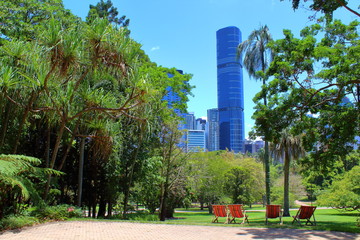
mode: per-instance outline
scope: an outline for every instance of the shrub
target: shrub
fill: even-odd
[[[11,215],[4,218],[0,221],[0,230],[6,230],[15,229],[27,226],[31,226],[40,222],[39,221],[36,217],[27,216],[15,215]]]
[[[35,209],[31,214],[31,216],[34,216],[44,221],[47,220],[66,220],[67,218],[78,217],[82,217],[82,213],[81,209],[75,207],[70,205],[66,205],[64,204],[62,205],[52,206],[48,206],[40,208]]]
[[[135,213],[128,214],[127,217],[129,220],[140,221],[158,221],[159,219],[158,215],[156,214],[151,214],[146,210],[144,211],[138,211]]]

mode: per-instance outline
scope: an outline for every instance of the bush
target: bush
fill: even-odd
[[[157,221],[159,220],[159,216],[156,214],[152,214],[147,210],[142,210],[131,213],[125,215],[127,216],[125,216],[127,220],[140,221]],[[110,217],[108,218],[110,219],[124,219],[122,215],[123,214],[116,214]]]
[[[48,206],[40,208],[35,209],[31,214],[31,216],[34,216],[38,218],[43,221],[48,220],[66,220],[67,218],[78,217],[82,217],[82,213],[81,209],[75,207],[70,205],[59,205],[55,206]]]
[[[0,221],[0,229],[1,231],[6,230],[15,229],[27,226],[31,226],[40,222],[39,221],[36,217],[27,216],[15,215],[11,215],[6,217]]]
[[[128,214],[127,217],[129,220],[140,221],[157,221],[159,220],[159,216],[156,214],[151,214],[146,210],[144,211],[138,211],[135,213]]]

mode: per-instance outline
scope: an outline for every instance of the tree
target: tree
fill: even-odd
[[[349,0],[329,0],[325,1],[321,0],[313,0],[309,7],[310,7],[310,9],[314,11],[319,12],[319,11],[323,13],[330,19],[332,18],[333,12],[339,8],[343,7],[352,13],[360,17],[360,13],[350,7],[349,6]],[[292,6],[294,10],[298,9],[300,4],[301,0],[292,0]],[[304,3],[308,1],[304,0]],[[285,0],[280,0],[283,1]]]
[[[324,26],[315,24],[302,30],[300,39],[296,38],[289,30],[284,30],[284,37],[269,44],[272,50],[277,53],[265,76],[274,78],[267,86],[270,102],[269,107],[265,108],[259,103],[256,107],[258,116],[256,120],[256,126],[264,130],[268,126],[266,120],[271,120],[272,134],[275,139],[280,132],[289,125],[293,126],[294,134],[305,133],[303,140],[304,148],[313,155],[317,165],[330,165],[335,156],[343,156],[352,151],[355,141],[355,137],[359,130],[359,109],[360,103],[358,86],[360,73],[358,59],[360,55],[359,46],[360,41],[357,29],[359,24],[356,20],[348,25],[342,24],[339,20],[335,21]],[[348,103],[342,102],[346,96],[352,99]],[[322,39],[315,38],[323,33]]]
[[[160,189],[160,198],[159,217],[160,221],[164,221],[168,217],[172,217],[173,213],[174,206],[170,205],[171,194],[170,196],[172,190],[178,183],[184,177],[182,173],[185,171],[185,162],[187,154],[183,152],[181,148],[178,147],[182,134],[183,134],[178,128],[179,121],[175,119],[168,123],[163,123],[163,127],[159,137],[160,138],[159,153],[161,157],[162,161],[162,166],[160,171],[160,175],[163,179]]]
[[[230,195],[230,196],[234,204],[246,204],[251,207],[254,202],[261,201],[264,193],[264,180],[262,172],[262,164],[255,162],[255,159],[249,158],[242,159],[238,159],[236,164],[237,166],[233,167],[224,175],[225,179],[224,188],[225,186],[224,192]]]
[[[0,197],[1,201],[0,206],[0,220],[6,215],[19,213],[21,205],[30,199],[37,204],[41,203],[40,190],[36,188],[36,182],[42,179],[45,172],[50,172],[57,175],[61,174],[60,172],[49,169],[45,169],[37,167],[41,162],[40,160],[32,157],[20,155],[6,155],[2,154],[0,157]]]
[[[238,47],[238,56],[244,55],[243,63],[248,72],[250,77],[254,77],[256,79],[261,79],[264,87],[266,83],[266,77],[258,74],[258,71],[265,71],[268,67],[273,57],[273,52],[266,45],[272,40],[268,27],[265,25],[258,30],[254,30],[249,36],[247,40],[243,41]],[[268,127],[265,127],[263,132],[261,132],[261,135],[264,136],[265,146],[264,145],[265,150],[264,157],[265,168],[266,190],[267,204],[270,204],[270,171],[269,148],[268,143],[270,139],[268,135]],[[267,94],[264,90],[262,93],[264,107],[267,105]]]
[[[73,15],[70,11],[65,9],[61,0],[44,0],[40,1],[36,0],[1,0],[0,17],[0,31],[1,35],[0,40],[0,46],[4,41],[11,39],[15,39],[28,41],[36,38],[36,32],[39,26],[45,23],[53,17],[62,22],[64,26],[68,26],[77,22],[80,22],[80,18]]]
[[[78,197],[78,204],[85,202],[95,218],[97,209],[99,216],[104,215],[107,205],[109,214],[121,190],[126,194],[125,204],[133,195],[133,186],[142,179],[143,168],[146,159],[162,156],[155,148],[159,149],[158,138],[163,122],[172,123],[174,110],[168,108],[167,103],[162,100],[169,85],[182,99],[173,106],[184,111],[191,88],[188,81],[192,75],[186,74],[181,75],[174,69],[159,67],[141,50],[141,45],[130,38],[128,29],[110,23],[106,18],[95,18],[87,24],[76,18],[62,19],[67,11],[63,14],[62,3],[57,0],[39,1],[27,0],[17,5],[18,1],[4,1],[5,8],[0,10],[3,29],[0,47],[0,96],[0,151],[10,153],[15,148],[20,153],[38,157],[44,159],[41,164],[57,170],[61,169],[66,172],[66,178],[52,177],[53,172],[47,170],[48,178],[47,185],[43,187],[44,182],[38,183],[47,196],[53,190],[61,194],[54,197],[51,203],[72,202]],[[80,165],[79,155],[83,156],[85,171],[83,176],[77,171]],[[126,187],[122,188],[118,181],[124,172]],[[53,1],[58,8],[49,9]],[[184,182],[178,181],[180,188],[184,189]],[[18,28],[17,21],[25,28]],[[30,22],[27,17],[35,16]],[[169,78],[168,73],[174,77]]]
[[[112,2],[111,0],[107,0],[105,3],[104,0],[99,1],[95,6],[90,4],[90,9],[87,17],[86,18],[87,23],[91,23],[94,19],[99,18],[106,18],[110,23],[114,23],[120,26],[124,27],[128,27],[130,22],[130,20],[125,18],[127,17],[124,14],[122,17],[118,18],[119,13],[116,7],[114,7]]]
[[[209,208],[209,212],[211,213],[211,205],[224,202],[226,197],[226,193],[224,191],[224,186],[225,180],[224,176],[235,164],[235,158],[234,153],[230,152],[222,151],[218,151],[214,152],[201,152],[195,153],[191,155],[188,161],[188,184],[191,191],[193,195],[194,201],[199,202],[202,209],[206,204]]]
[[[360,166],[356,166],[347,172],[339,179],[333,182],[330,187],[322,192],[318,197],[318,204],[324,206],[329,206],[340,209],[349,210],[347,211],[359,210],[360,208]]]
[[[282,158],[284,161],[284,203],[283,210],[284,208],[283,216],[290,216],[289,208],[290,208],[289,198],[290,170],[290,164],[292,159],[296,160],[306,154],[302,145],[301,135],[295,136],[291,134],[289,129],[284,129],[281,133],[280,139],[275,139],[274,144],[274,153],[278,158]]]

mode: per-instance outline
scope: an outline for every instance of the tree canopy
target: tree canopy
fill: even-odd
[[[350,0],[325,0],[327,1],[320,0],[316,0],[308,1],[304,0],[303,3],[308,2],[310,9],[314,11],[323,13],[330,19],[332,18],[333,14],[333,12],[339,8],[344,7],[345,9],[359,17],[360,17],[360,13],[356,10],[350,7],[349,8],[349,4]],[[300,6],[301,0],[291,0],[292,2],[292,6],[294,10],[298,9]],[[285,0],[280,0],[283,1]]]

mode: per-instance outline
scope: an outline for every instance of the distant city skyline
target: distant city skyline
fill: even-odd
[[[283,29],[291,29],[295,36],[298,37],[300,30],[306,26],[316,23],[308,19],[315,13],[301,7],[296,11],[292,10],[291,1],[269,0],[240,1],[234,0],[184,0],[179,2],[164,0],[149,1],[137,0],[112,0],[120,15],[125,15],[130,21],[129,29],[131,32],[130,36],[136,41],[143,45],[142,48],[152,61],[165,67],[181,69],[186,73],[194,74],[190,84],[197,87],[193,90],[194,97],[190,97],[188,105],[188,112],[194,112],[197,117],[206,117],[208,109],[217,108],[216,87],[217,83],[216,64],[216,31],[227,26],[237,26],[242,32],[243,39],[247,38],[252,31],[262,25],[267,25],[274,39],[283,38]],[[244,96],[245,138],[254,124],[252,117],[254,104],[252,100],[255,95],[261,88],[261,82],[249,78],[247,72],[244,70]],[[90,4],[95,5],[100,0],[84,0],[80,1],[68,0],[63,0],[64,6],[83,19],[87,16]],[[339,9],[334,14],[334,18],[341,18],[345,23],[357,18],[348,13],[345,9]],[[357,8],[355,0],[348,3],[355,5],[350,7]]]

